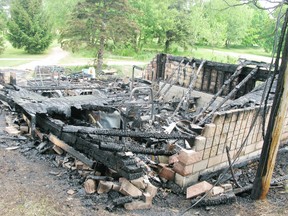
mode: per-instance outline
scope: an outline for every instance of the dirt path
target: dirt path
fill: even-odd
[[[69,54],[69,52],[63,50],[62,48],[58,47],[54,47],[47,57],[45,57],[45,58],[33,61],[30,62],[22,65],[17,66],[16,68],[18,69],[22,69],[27,70],[25,69],[33,70],[38,65],[57,65],[61,59],[62,59],[68,56]]]

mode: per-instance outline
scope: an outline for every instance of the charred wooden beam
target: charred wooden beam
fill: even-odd
[[[73,148],[61,140],[56,137],[55,135],[51,134],[49,134],[48,139],[54,144],[67,152],[81,161],[91,168],[94,168],[94,161],[91,160],[84,155],[77,151]]]
[[[192,205],[195,205],[195,207],[208,206],[214,206],[224,204],[230,204],[236,202],[236,197],[234,193],[233,192],[229,192],[227,193],[223,193],[225,194],[218,195],[214,197],[206,198],[199,201],[200,200],[194,200],[192,201]]]
[[[75,133],[92,134],[110,136],[128,137],[141,138],[145,138],[166,139],[190,139],[196,136],[194,134],[188,135],[187,135],[176,133],[167,134],[163,133],[142,132],[132,131],[127,131],[111,129],[110,130],[93,128],[94,127],[84,127],[86,128],[79,126],[64,126],[63,128],[63,132],[70,133]]]
[[[100,149],[110,151],[119,152],[123,152],[130,151],[134,153],[148,154],[151,155],[163,155],[170,156],[176,153],[176,151],[171,151],[163,149],[156,149],[148,148],[137,146],[129,146],[111,143],[107,143],[101,142],[99,146]]]

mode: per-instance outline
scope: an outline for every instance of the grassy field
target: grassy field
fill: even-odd
[[[49,49],[47,50],[42,54],[29,54],[24,51],[24,49],[17,49],[13,48],[11,44],[8,42],[6,42],[5,45],[5,50],[0,56],[0,67],[11,67],[16,66],[27,63],[33,61],[41,59],[47,57],[50,51],[53,47],[58,46],[56,42],[53,42]]]
[[[260,56],[259,60],[260,59],[266,57],[266,61],[270,54],[265,52],[262,48],[253,48],[233,47],[228,49],[226,48],[197,47],[194,47],[188,50],[184,50],[178,47],[171,46],[171,54],[181,56],[185,56],[189,58],[195,57],[193,58],[203,59],[220,62],[227,63],[236,63],[239,55],[247,54],[255,56]],[[28,54],[22,49],[16,49],[12,47],[10,43],[6,42],[6,49],[0,57],[0,67],[11,67],[16,66],[47,57],[52,48],[59,45],[55,40],[50,48],[42,54]],[[158,47],[144,48],[142,52],[136,53],[130,50],[119,50],[113,53],[107,51],[104,56],[106,60],[107,59],[117,60],[125,62],[130,61],[135,61],[148,62],[158,53],[163,51]],[[67,65],[76,65],[91,64],[95,55],[95,51],[84,49],[76,53],[72,53],[68,56],[60,61],[60,64]]]

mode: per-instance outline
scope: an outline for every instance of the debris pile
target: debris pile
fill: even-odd
[[[166,56],[166,63],[160,67],[158,63],[156,74],[149,74],[149,80],[132,76],[132,80],[116,78],[112,75],[86,79],[80,76],[66,76],[64,69],[55,67],[51,68],[41,68],[37,67],[35,71],[37,79],[31,80],[28,86],[18,86],[14,83],[4,84],[0,94],[1,104],[18,113],[8,129],[8,134],[15,135],[22,133],[30,134],[37,141],[34,146],[40,154],[51,152],[58,154],[54,158],[54,166],[62,166],[70,170],[76,170],[81,177],[83,186],[87,194],[113,194],[113,198],[106,208],[111,212],[115,207],[123,206],[128,210],[151,208],[153,200],[161,188],[167,188],[175,193],[186,193],[187,199],[196,198],[206,192],[215,200],[210,203],[222,203],[224,195],[226,200],[235,201],[235,194],[231,192],[233,186],[224,182],[216,187],[205,181],[196,184],[201,177],[219,170],[215,165],[228,165],[228,158],[236,156],[238,146],[233,149],[228,148],[226,156],[225,148],[232,140],[233,136],[227,133],[235,131],[239,114],[234,118],[234,114],[220,114],[216,111],[238,108],[232,99],[237,98],[242,101],[238,91],[265,66],[254,62],[242,62],[236,67],[221,67],[229,71],[230,76],[217,79],[221,65],[205,61],[181,59],[173,70],[168,65],[172,58]],[[195,90],[204,89],[205,83],[215,78],[214,89],[215,96]],[[257,131],[255,139],[258,143],[257,150],[254,143],[248,154],[260,149],[261,145]],[[185,80],[186,88],[175,88],[181,79]],[[243,128],[237,132],[243,130],[239,143],[247,130]],[[205,199],[198,203],[208,205],[209,201]],[[165,75],[165,64],[170,72]],[[189,80],[185,79],[189,70]],[[247,70],[248,64],[254,67]],[[138,67],[133,67],[133,74],[135,69],[142,69]],[[207,67],[211,69],[209,75]],[[245,77],[239,78],[244,73]],[[216,69],[210,68],[216,65]],[[229,126],[223,126],[228,122]],[[157,79],[167,77],[163,80]],[[234,73],[230,72],[235,69]]]

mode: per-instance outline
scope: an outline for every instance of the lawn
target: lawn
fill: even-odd
[[[47,50],[42,54],[29,54],[24,51],[24,49],[17,49],[13,48],[11,44],[7,41],[5,44],[5,50],[0,56],[0,67],[9,67],[18,66],[22,64],[29,63],[29,62],[41,59],[47,57],[51,49],[52,48],[58,45],[56,44],[58,43],[54,42],[52,43],[48,50]]]

